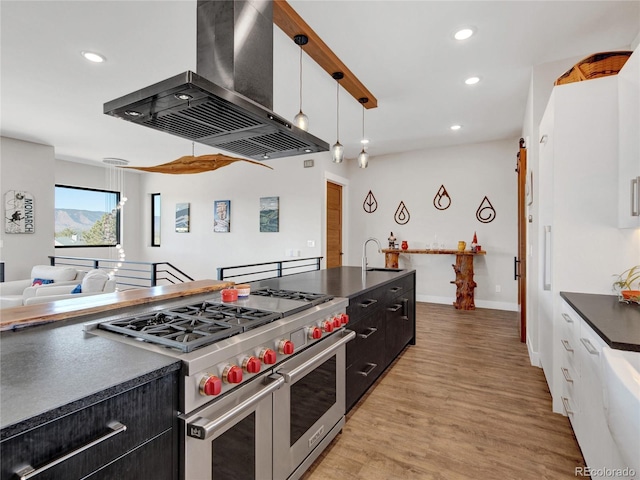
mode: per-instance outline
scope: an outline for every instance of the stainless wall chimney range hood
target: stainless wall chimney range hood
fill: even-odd
[[[188,71],[104,104],[104,113],[193,141],[220,148],[254,160],[285,157],[330,150],[328,143],[298,128],[272,112],[273,85],[273,8],[271,0],[246,0],[224,1],[198,0],[197,5],[197,73]]]

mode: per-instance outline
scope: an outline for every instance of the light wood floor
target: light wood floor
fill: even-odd
[[[551,412],[551,398],[541,369],[530,365],[526,345],[519,342],[517,313],[493,310],[457,311],[452,306],[417,303],[417,345],[408,347],[365,396],[348,414],[345,428],[305,474],[302,480],[389,479],[522,479],[541,480],[576,479],[574,468],[585,464],[567,418]]]

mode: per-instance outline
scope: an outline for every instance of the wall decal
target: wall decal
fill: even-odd
[[[398,224],[403,225],[409,222],[410,218],[409,212],[403,201],[401,201],[398,207],[394,216],[394,219]]]
[[[34,200],[33,195],[25,191],[9,190],[5,195],[5,233],[35,233],[34,206]]]
[[[175,231],[178,233],[188,233],[189,231],[190,203],[177,203],[176,208]]]
[[[378,203],[373,194],[371,190],[370,190],[367,195],[363,203],[363,209],[368,213],[372,213],[376,211],[378,206]]]
[[[260,232],[279,232],[279,197],[260,197]]]
[[[223,200],[219,201],[214,201],[214,232],[226,233],[230,232],[230,200]]]
[[[444,210],[448,208],[451,204],[451,198],[443,185],[442,184],[433,200],[433,203],[436,209],[440,210]]]
[[[476,212],[476,219],[482,223],[489,223],[493,221],[496,216],[496,212],[494,208],[489,200],[486,195],[478,208]]]

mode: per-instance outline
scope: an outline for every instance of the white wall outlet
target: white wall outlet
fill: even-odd
[[[501,287],[500,285],[496,285],[495,287],[495,291],[496,293],[500,293],[501,291]]]
[[[307,246],[310,247],[315,247],[315,241],[313,240],[308,240],[307,242]]]

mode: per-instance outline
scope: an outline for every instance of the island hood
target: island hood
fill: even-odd
[[[104,113],[112,116],[257,160],[292,156],[329,150],[329,144],[301,129],[271,111],[273,102],[273,6],[271,0],[201,1],[197,1],[197,73],[188,71],[104,104]]]

